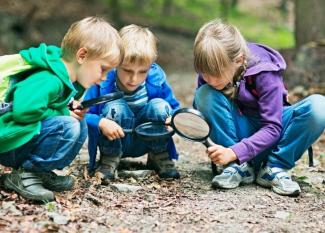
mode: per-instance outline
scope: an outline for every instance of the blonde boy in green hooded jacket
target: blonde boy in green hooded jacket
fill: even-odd
[[[122,58],[120,38],[116,30],[108,23],[101,18],[93,17],[88,17],[71,25],[61,44],[61,48],[42,44],[38,47],[20,51],[21,56],[25,62],[34,67],[10,79],[18,81],[12,85],[6,96],[6,102],[12,102],[12,110],[0,116],[0,164],[14,168],[12,172],[4,176],[4,186],[8,189],[13,190],[28,199],[40,201],[50,201],[54,199],[53,191],[71,190],[74,182],[71,176],[58,176],[51,170],[62,169],[71,163],[79,151],[87,136],[87,128],[83,117],[86,110],[69,110],[68,105],[74,99],[79,99],[87,88],[105,79],[108,71],[119,64]],[[76,106],[78,102],[74,101],[72,105]]]

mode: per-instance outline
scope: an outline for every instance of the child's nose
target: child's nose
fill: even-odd
[[[134,74],[131,76],[131,80],[132,82],[137,80],[137,74]]]

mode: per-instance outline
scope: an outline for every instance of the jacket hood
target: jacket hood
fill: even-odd
[[[274,72],[280,71],[280,72],[285,70],[286,69],[286,65],[285,61],[281,55],[280,54],[280,53],[264,45],[252,43],[247,43],[248,47],[251,53],[248,60],[248,67],[246,72],[243,76],[248,76],[255,75],[261,72],[270,71],[276,71]]]
[[[65,66],[61,58],[61,48],[54,46],[48,46],[42,42],[38,47],[33,47],[25,50],[21,50],[19,53],[28,64],[32,65],[32,67],[37,69],[48,70],[52,72],[68,87],[73,90],[75,89],[72,84],[70,80],[69,75]]]

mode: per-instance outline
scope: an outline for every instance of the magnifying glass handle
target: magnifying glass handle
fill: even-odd
[[[214,144],[210,138],[209,137],[204,141],[202,142],[207,148],[213,146]]]
[[[132,129],[123,129],[123,132],[126,133],[133,133],[135,131]]]

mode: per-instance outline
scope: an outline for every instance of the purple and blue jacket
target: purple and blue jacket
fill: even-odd
[[[287,95],[287,91],[284,85],[282,75],[283,72],[286,68],[286,64],[282,56],[276,51],[264,45],[248,43],[248,47],[250,51],[248,62],[248,67],[243,77],[240,81],[239,90],[237,100],[238,105],[241,111],[245,115],[259,115],[261,124],[261,128],[251,136],[243,139],[239,142],[230,147],[236,154],[240,164],[250,160],[258,154],[271,147],[279,140],[282,129],[282,116],[283,108]],[[246,82],[253,77],[256,85],[255,90],[258,95],[254,95],[249,88]],[[206,83],[199,74],[198,83],[198,87]]]

